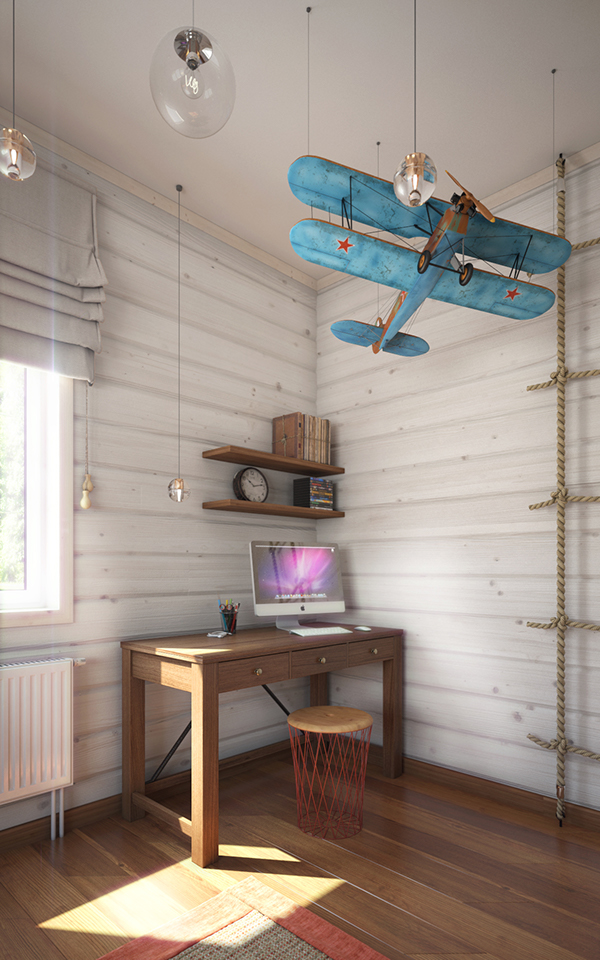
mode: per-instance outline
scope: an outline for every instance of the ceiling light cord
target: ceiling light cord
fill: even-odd
[[[413,86],[413,113],[414,135],[414,153],[417,152],[417,71],[417,40],[416,17],[417,0],[413,0]]]
[[[307,14],[307,155],[310,155],[310,15],[312,8],[307,6],[306,10]]]
[[[180,206],[182,185],[177,184],[176,188],[178,192],[178,253],[177,262],[178,284],[177,307],[178,329],[178,477],[181,476],[180,456],[181,440],[181,431],[180,427],[181,419],[181,355],[180,351],[181,335],[181,271],[180,267],[181,259],[181,233]]]
[[[13,20],[12,27],[12,85],[13,89],[12,118],[12,128],[15,129],[15,78],[16,74],[15,67],[15,46],[16,40],[15,17],[15,6],[16,0],[13,0],[12,7]]]
[[[556,194],[556,159],[555,136],[555,83],[556,67],[551,70],[552,76],[552,154],[553,182],[552,199],[553,221],[553,233],[556,233],[556,204],[554,201]]]

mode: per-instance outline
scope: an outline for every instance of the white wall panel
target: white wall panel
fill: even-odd
[[[171,503],[165,489],[177,468],[177,219],[87,173],[98,192],[100,255],[109,279],[96,383],[89,393],[90,468],[95,486],[89,512],[78,509],[84,470],[85,390],[75,389],[75,622],[51,628],[28,627],[3,631],[2,659],[52,654],[87,658],[75,674],[75,785],[66,793],[69,807],[120,792],[120,639],[207,630],[216,624],[216,598],[226,593],[242,601],[240,624],[253,625],[247,541],[265,535],[280,539],[317,536],[342,543],[349,621],[405,627],[405,748],[407,755],[552,796],[556,755],[532,745],[527,732],[549,739],[555,735],[555,634],[526,628],[527,619],[546,621],[555,614],[555,511],[530,511],[528,504],[547,499],[555,485],[556,416],[554,391],[526,392],[526,385],[547,380],[556,366],[555,310],[530,322],[518,322],[428,301],[410,328],[431,343],[430,353],[420,358],[389,357],[341,343],[328,330],[336,319],[372,320],[394,294],[390,289],[347,277],[318,294],[313,291],[182,223],[181,462],[193,495],[183,506]],[[333,459],[347,470],[336,482],[337,504],[347,517],[317,524],[280,518],[263,519],[202,511],[201,501],[228,497],[235,466],[202,460],[202,450],[228,443],[270,450],[272,417],[298,409],[332,420]],[[574,254],[567,267],[568,369],[600,368],[600,252],[598,247]],[[569,630],[567,652],[567,736],[586,748],[600,751],[600,634]],[[567,387],[568,483],[571,493],[600,494],[600,379],[572,382]],[[567,604],[571,617],[600,619],[597,579],[600,556],[600,507],[570,504],[567,510]],[[285,737],[285,717],[259,689],[220,697],[222,757]],[[151,774],[189,719],[189,696],[148,686],[147,771]],[[567,233],[576,241],[600,235],[600,164],[578,170],[567,182]],[[375,716],[374,742],[381,742],[381,668],[376,664],[341,672],[329,680],[333,702],[361,705]],[[600,808],[600,764],[570,756],[567,761],[567,799]],[[553,192],[548,186],[496,212],[543,229],[553,229]],[[0,829],[48,814],[45,797],[3,807]],[[291,709],[306,704],[307,683],[278,684],[277,692]],[[292,502],[292,478],[270,472],[273,501]],[[189,766],[189,744],[184,743],[168,767],[175,771]],[[555,289],[552,274],[538,281]]]
[[[530,511],[528,505],[548,499],[556,484],[556,398],[554,389],[526,392],[527,385],[548,380],[556,367],[556,309],[532,321],[518,322],[428,301],[409,330],[430,342],[430,353],[417,359],[386,356],[338,341],[329,331],[330,323],[343,318],[373,321],[390,290],[348,277],[318,295],[318,415],[332,418],[336,460],[347,469],[337,486],[339,508],[347,512],[339,527],[319,527],[319,535],[342,541],[348,621],[405,627],[405,751],[409,756],[553,796],[557,756],[526,739],[530,732],[550,741],[556,734],[556,632],[527,629],[527,620],[548,622],[556,613],[556,509]],[[574,253],[567,265],[567,366],[571,371],[600,367],[600,247]],[[570,742],[600,753],[600,633],[570,629],[567,639],[567,736]],[[567,608],[570,618],[600,622],[600,504],[567,505]],[[567,384],[567,484],[572,494],[600,496],[600,378]],[[594,163],[567,180],[567,235],[582,240],[600,236],[600,165]],[[344,671],[332,680],[333,700],[374,710],[377,743],[381,679],[358,671]],[[600,762],[567,757],[567,800],[600,808]],[[495,213],[544,229],[553,229],[553,189],[543,188]],[[555,290],[554,274],[535,280]]]
[[[228,595],[241,602],[239,625],[253,625],[248,541],[263,536],[284,539],[315,536],[315,523],[274,517],[266,519],[203,511],[202,501],[232,497],[231,480],[238,467],[202,460],[202,450],[230,443],[270,451],[273,417],[294,410],[316,413],[316,292],[202,233],[181,220],[181,471],[193,494],[182,506],[168,499],[167,485],[177,472],[177,219],[68,163],[71,174],[87,179],[97,189],[100,256],[108,277],[102,352],[96,359],[96,380],[89,392],[89,456],[94,488],[90,511],[79,509],[85,452],[85,386],[75,384],[75,456],[73,490],[75,517],[75,622],[52,628],[18,628],[3,631],[2,659],[62,652],[88,661],[75,672],[75,786],[65,793],[68,808],[120,792],[121,639],[205,631],[218,625],[217,597]],[[285,717],[262,689],[223,699],[221,755],[228,756],[286,736]],[[147,724],[148,775],[156,768],[189,719],[189,696],[148,685]],[[2,807],[0,829],[49,813],[48,797]],[[273,501],[292,503],[292,477],[269,472]],[[290,703],[304,705],[308,683],[302,680],[289,688]],[[189,744],[184,743],[170,764],[171,771],[189,767]]]

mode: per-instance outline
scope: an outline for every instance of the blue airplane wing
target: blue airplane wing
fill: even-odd
[[[338,339],[354,344],[364,346],[369,346],[379,341],[383,332],[381,327],[350,320],[335,321],[331,326],[331,330]],[[383,348],[383,352],[391,353],[404,356],[417,356],[426,353],[429,349],[429,344],[422,338],[398,332]]]
[[[323,221],[309,219],[301,221],[291,229],[290,238],[293,248],[303,259],[342,272],[384,284],[397,289],[410,290],[420,276],[417,270],[419,252]],[[552,307],[555,297],[551,289],[475,269],[471,280],[467,286],[460,286],[456,272],[438,270],[440,276],[429,296],[433,299],[515,319],[530,319],[540,315]],[[432,263],[428,270],[437,270]]]
[[[407,207],[400,203],[395,195],[392,183],[319,157],[305,156],[295,161],[289,168],[288,181],[293,194],[304,203],[352,223],[353,221],[404,237],[420,237],[431,234],[433,227],[450,204],[435,200],[432,211],[433,225],[426,207]]]
[[[409,289],[418,278],[417,265],[419,254],[415,251],[323,221],[309,219],[298,222],[290,231],[290,240],[295,252],[305,260],[339,271],[387,285],[395,289]]]
[[[476,214],[470,221],[465,242],[465,255],[522,272],[533,274],[550,272],[560,266],[569,258],[571,251],[571,244],[565,239],[549,233],[498,218],[491,223],[480,214]]]
[[[340,218],[351,226],[354,221],[406,238],[430,236],[436,224],[451,204],[434,197],[421,207],[406,207],[396,198],[392,183],[319,157],[305,156],[295,161],[289,168],[288,181],[293,194],[304,203]],[[506,220],[497,219],[492,223],[477,213],[470,221],[465,244],[465,255],[527,273],[549,273],[567,260],[572,246],[563,238]]]

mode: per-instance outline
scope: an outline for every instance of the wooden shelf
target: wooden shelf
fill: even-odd
[[[298,459],[232,445],[228,445],[204,451],[202,455],[205,459],[215,460],[237,464],[255,466],[260,468],[315,477],[324,477],[344,474],[344,468],[302,459]],[[336,516],[344,515],[334,511],[316,511]],[[290,508],[280,505],[280,509],[301,509],[299,508]]]
[[[206,502],[202,504],[203,509],[226,511],[238,513],[247,513],[259,515],[282,516],[290,518],[313,519],[324,519],[345,517],[345,513],[341,511],[301,507],[267,502],[256,503],[234,499],[226,499],[217,501]]]

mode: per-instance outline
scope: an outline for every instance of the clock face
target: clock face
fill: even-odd
[[[252,502],[264,502],[268,495],[268,485],[265,477],[258,469],[250,467],[239,472],[234,478],[234,491],[237,497]]]

